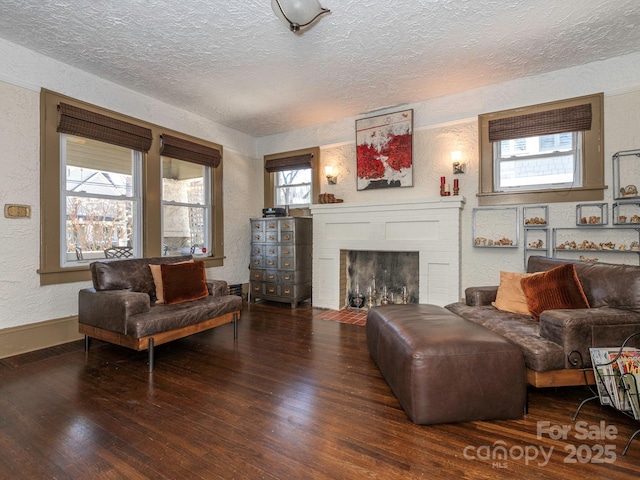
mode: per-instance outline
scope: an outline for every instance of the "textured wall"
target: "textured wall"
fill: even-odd
[[[460,193],[467,201],[462,212],[461,289],[475,285],[494,285],[498,283],[500,270],[520,271],[524,269],[523,238],[518,249],[479,249],[473,247],[472,209],[477,206],[478,152],[477,114],[600,92],[605,92],[605,183],[610,187],[605,193],[605,202],[612,203],[612,169],[611,156],[617,151],[640,148],[640,55],[629,55],[587,65],[505,83],[413,105],[404,105],[395,109],[414,108],[414,186],[410,188],[398,188],[381,191],[357,191],[355,176],[355,118],[313,128],[258,139],[259,155],[317,145],[321,145],[321,162],[339,167],[338,185],[328,185],[322,181],[322,191],[332,193],[348,202],[372,202],[382,197],[388,202],[438,196],[439,176],[446,176],[448,182],[452,183],[451,151],[461,151],[466,165],[466,174],[456,176],[460,182]],[[557,203],[550,205],[550,227],[575,227],[576,203]],[[630,256],[615,256],[612,261],[638,262],[637,258]],[[601,254],[600,260],[607,261]]]
[[[249,217],[257,215],[262,205],[262,173],[255,156],[255,140],[248,136],[171,106],[136,93],[4,41],[0,40],[0,57],[3,67],[0,77],[0,129],[3,145],[0,161],[3,174],[0,178],[0,206],[11,203],[32,205],[31,219],[7,219],[0,216],[0,329],[74,315],[77,311],[77,291],[89,284],[83,282],[40,287],[38,272],[39,264],[40,206],[39,181],[40,151],[40,88],[45,88],[194,136],[222,144],[224,151],[224,176],[223,181],[225,213],[225,266],[207,270],[208,277],[228,280],[231,284],[248,282],[249,244]]]

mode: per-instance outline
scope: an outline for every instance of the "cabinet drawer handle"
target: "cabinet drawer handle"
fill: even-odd
[[[285,262],[282,264],[286,267],[292,266],[291,265],[291,263],[289,262]]]
[[[285,295],[286,294],[290,294],[291,292],[291,290],[287,288],[284,290]]]
[[[275,291],[275,289],[271,287],[269,288],[268,289],[268,293],[269,293],[273,294]]]
[[[287,234],[283,236],[284,240],[289,241],[287,240],[291,240],[291,236]]]
[[[275,275],[271,274],[272,275],[268,275],[268,279],[271,280],[275,279]]]

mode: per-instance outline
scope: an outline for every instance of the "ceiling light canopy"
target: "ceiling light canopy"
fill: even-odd
[[[313,23],[319,17],[331,11],[322,7],[318,0],[272,0],[271,5],[274,12],[279,19],[289,27],[292,32],[297,32]]]

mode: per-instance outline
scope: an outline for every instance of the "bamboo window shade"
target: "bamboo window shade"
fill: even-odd
[[[152,143],[152,133],[151,129],[140,126],[78,107],[59,102],[58,109],[60,115],[57,132],[74,135],[128,148],[138,151],[148,152]]]
[[[497,119],[488,121],[488,133],[490,142],[528,137],[570,132],[591,130],[592,110],[591,103],[521,115]]]
[[[218,149],[190,141],[166,134],[161,134],[161,143],[160,154],[163,156],[186,161],[215,168],[219,166],[221,161],[221,154]]]
[[[299,170],[313,167],[312,158],[313,160],[313,154],[304,154],[295,156],[273,159],[266,160],[265,165],[265,170],[269,173],[292,170]]]

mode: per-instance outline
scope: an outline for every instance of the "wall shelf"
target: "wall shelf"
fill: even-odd
[[[576,207],[576,225],[582,227],[599,227],[608,224],[608,203],[592,203],[590,204],[578,204]]]
[[[640,148],[635,150],[621,151],[614,154],[612,158],[613,166],[613,188],[614,200],[625,200],[640,199],[639,191],[640,187]]]
[[[551,246],[549,240],[549,228],[529,227],[525,227],[523,239],[524,245],[524,266],[527,266],[528,257],[532,255],[537,255],[550,256],[551,250]]]
[[[593,261],[599,261],[603,255],[628,254],[640,254],[640,225],[637,229],[625,228],[581,229],[583,228],[552,228],[552,247],[553,257],[569,254],[580,255],[580,260]]]
[[[540,205],[536,206],[527,206],[523,207],[523,224],[525,228],[544,228],[548,227],[549,222],[548,207],[547,205]]]
[[[477,248],[496,248],[500,249],[509,248],[518,248],[519,244],[520,231],[519,224],[519,207],[485,207],[483,208],[473,208],[472,216],[473,246]]]

